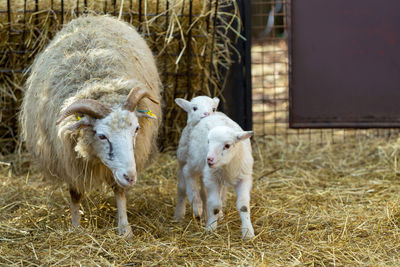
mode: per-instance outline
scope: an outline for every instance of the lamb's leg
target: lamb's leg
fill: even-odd
[[[129,238],[133,237],[133,235],[131,227],[128,222],[126,204],[126,200],[125,193],[123,189],[117,186],[114,186],[113,188],[115,196],[118,212],[118,226],[119,234]]]
[[[205,220],[207,220],[208,216],[207,199],[207,191],[203,182],[204,181],[201,181],[200,194],[201,199],[203,206],[203,213],[202,215]]]
[[[198,178],[199,175],[190,171],[189,167],[186,164],[183,169],[183,173],[185,181],[186,187],[186,193],[190,204],[193,205],[193,211],[194,215],[196,218],[200,218],[203,210],[202,204],[199,191]]]
[[[70,207],[71,215],[72,225],[78,227],[80,224],[80,212],[79,210],[80,206],[80,202],[83,196],[83,195],[79,193],[74,189],[71,187],[70,186],[69,190],[71,198],[71,203]]]
[[[222,207],[222,203],[220,195],[220,183],[209,170],[206,169],[203,173],[203,179],[205,187],[207,191],[207,199],[208,217],[206,225],[206,229],[209,231],[214,231],[217,227],[217,223]]]
[[[186,190],[185,180],[183,174],[181,166],[180,166],[178,170],[178,176],[177,195],[177,202],[175,211],[174,216],[174,220],[178,221],[182,220],[185,214]]]
[[[240,180],[236,186],[237,202],[237,208],[239,212],[242,224],[241,228],[242,234],[242,238],[245,239],[249,239],[254,237],[254,230],[252,226],[250,215],[250,193],[252,185],[252,181],[251,178],[247,178]]]

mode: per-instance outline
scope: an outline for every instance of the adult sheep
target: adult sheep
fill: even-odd
[[[80,224],[79,204],[83,194],[97,184],[107,183],[114,189],[118,211],[118,228],[120,233],[131,237],[132,231],[127,219],[125,190],[136,182],[137,173],[144,168],[150,154],[156,150],[155,143],[162,117],[160,103],[160,80],[152,53],[144,40],[132,26],[111,17],[92,15],[78,18],[67,24],[54,38],[47,47],[34,61],[26,85],[26,92],[23,100],[20,118],[23,138],[27,147],[37,160],[45,176],[53,180],[57,179],[68,183],[71,197],[71,212],[72,224],[76,226]],[[151,123],[145,117],[152,118]]]

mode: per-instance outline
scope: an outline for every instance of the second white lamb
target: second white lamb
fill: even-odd
[[[243,131],[240,126],[224,114],[220,112],[215,113],[202,119],[192,128],[190,133],[184,137],[187,145],[186,155],[181,155],[185,160],[178,173],[178,179],[177,206],[175,212],[175,219],[178,220],[182,219],[185,213],[185,201],[187,195],[193,207],[196,216],[201,216],[203,208],[207,211],[203,213],[207,216],[206,230],[212,231],[216,229],[218,220],[222,215],[222,208],[226,184],[235,187],[237,198],[237,208],[240,215],[241,221],[242,238],[247,239],[254,237],[254,231],[250,217],[250,193],[252,185],[252,177],[253,161],[251,145],[249,138],[253,135],[253,131]],[[199,184],[205,188],[206,194],[206,200],[200,197],[200,189]],[[202,175],[202,183],[198,183]]]

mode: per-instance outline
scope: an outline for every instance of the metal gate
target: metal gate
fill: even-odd
[[[257,135],[262,136],[269,136],[282,137],[288,141],[295,140],[299,138],[306,137],[309,141],[324,142],[333,142],[352,137],[361,138],[373,136],[386,137],[397,137],[398,129],[371,129],[367,130],[363,129],[344,128],[328,129],[311,129],[307,128],[299,129],[295,129],[289,128],[289,60],[288,37],[291,30],[288,19],[291,5],[296,1],[290,0],[253,0],[251,3],[251,36],[252,42],[251,53],[252,65],[251,69],[252,73],[252,102],[253,126]],[[318,25],[318,18],[313,12],[310,16],[317,19],[312,22]],[[311,1],[301,1],[302,4]],[[328,1],[333,4],[337,1]],[[349,6],[344,4],[344,7]]]

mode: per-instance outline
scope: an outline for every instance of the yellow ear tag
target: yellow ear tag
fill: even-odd
[[[149,109],[145,110],[143,110],[135,109],[139,112],[144,113],[148,115],[148,116],[153,118],[157,118],[155,114]],[[150,120],[146,117],[145,118],[149,124],[150,126],[151,124]]]
[[[82,117],[78,115],[76,116],[78,117],[76,117],[78,121],[82,119],[84,117]],[[80,131],[82,127],[82,125],[80,125],[78,129],[78,131]]]
[[[146,111],[147,115],[149,115],[150,117],[157,118],[155,114],[153,113],[152,112],[149,108],[147,112]]]

